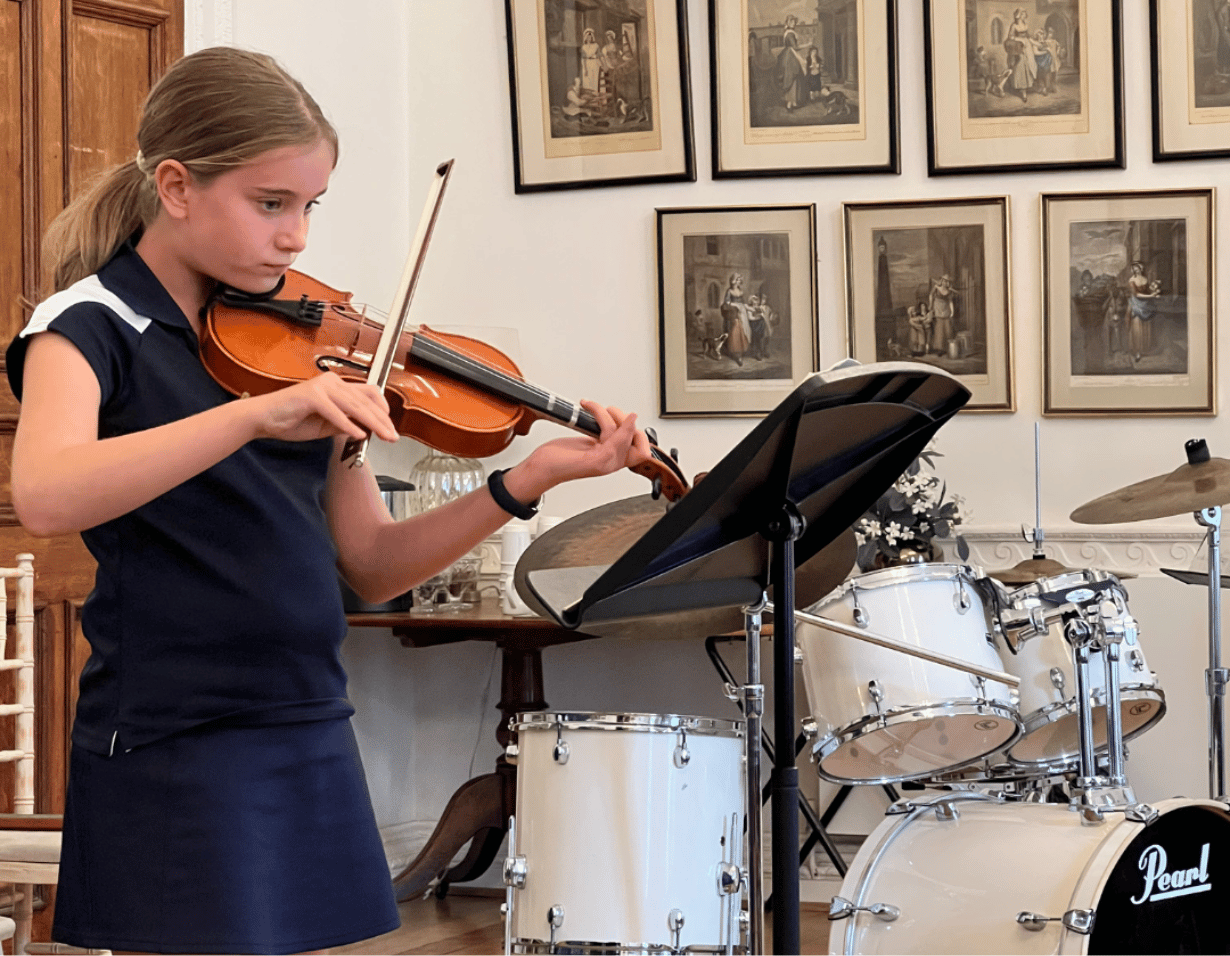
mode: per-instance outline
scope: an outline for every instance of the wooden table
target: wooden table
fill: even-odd
[[[351,627],[389,627],[405,647],[420,648],[471,640],[494,641],[501,652],[501,696],[497,706],[502,716],[495,734],[502,749],[516,738],[508,723],[517,713],[545,710],[541,649],[553,645],[591,639],[588,635],[565,629],[550,620],[535,616],[518,617],[504,614],[496,600],[487,598],[480,606],[467,610],[426,614],[398,613],[367,613],[347,615]],[[515,810],[516,768],[501,753],[493,772],[469,780],[452,795],[433,834],[415,860],[393,881],[399,902],[425,895],[433,880],[439,878],[437,893],[442,896],[450,883],[470,881],[483,874],[494,860],[503,841],[509,818]],[[463,861],[449,869],[449,863],[469,840],[473,841]]]

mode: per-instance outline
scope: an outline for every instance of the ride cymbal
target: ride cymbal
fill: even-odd
[[[1185,464],[1169,474],[1141,481],[1112,492],[1084,504],[1070,514],[1071,521],[1084,524],[1104,524],[1140,521],[1186,514],[1230,503],[1230,460],[1211,458],[1205,461]]]
[[[666,513],[666,502],[644,495],[604,504],[564,521],[537,537],[521,556],[514,572],[514,583],[521,598],[540,616],[551,618],[551,614],[526,584],[526,576],[536,570],[612,565]],[[634,620],[582,626],[583,633],[602,636],[693,639],[743,630],[744,618],[740,607],[689,610],[671,614],[645,616]],[[853,531],[849,528],[795,571],[795,609],[807,608],[838,586],[854,566],[857,547]]]

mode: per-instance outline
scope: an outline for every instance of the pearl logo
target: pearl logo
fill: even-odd
[[[1144,877],[1144,890],[1140,898],[1132,897],[1131,901],[1138,905],[1151,901],[1156,901],[1210,891],[1213,887],[1209,881],[1208,868],[1210,844],[1204,843],[1198,867],[1167,870],[1168,860],[1166,850],[1158,844],[1151,845],[1142,852],[1138,865]]]

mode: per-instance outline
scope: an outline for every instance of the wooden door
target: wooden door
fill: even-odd
[[[93,175],[136,154],[135,136],[141,103],[151,85],[183,51],[183,0],[0,0],[0,368],[3,372],[3,352],[44,293],[47,276],[39,245],[45,227]],[[0,374],[0,564],[9,565],[17,552],[28,551],[35,555],[36,811],[62,813],[77,676],[89,652],[79,624],[82,605],[92,586],[95,563],[76,535],[36,540],[17,523],[11,502],[10,457],[20,407]],[[36,939],[48,939],[50,906],[36,923]]]

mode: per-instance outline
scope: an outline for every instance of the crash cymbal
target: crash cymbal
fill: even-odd
[[[1010,585],[1030,584],[1038,580],[1074,572],[1081,569],[1071,568],[1051,559],[1045,558],[1031,558],[1020,562],[1012,568],[988,572],[988,576]],[[1137,577],[1133,572],[1110,572],[1121,580]]]
[[[535,539],[520,558],[514,572],[514,583],[521,598],[539,615],[550,618],[550,613],[526,584],[526,576],[535,570],[612,565],[666,513],[666,502],[645,495],[604,504],[560,523]],[[584,626],[585,633],[601,636],[695,639],[742,630],[745,622],[740,607],[683,611],[674,614],[645,616],[634,620]],[[795,571],[795,606],[800,609],[811,605],[837,587],[854,566],[857,548],[853,530],[849,528]]]
[[[1084,524],[1104,524],[1139,521],[1187,514],[1230,503],[1230,461],[1220,458],[1211,458],[1202,462],[1185,464],[1169,474],[1149,479],[1130,485],[1088,502],[1071,513],[1071,520]]]

